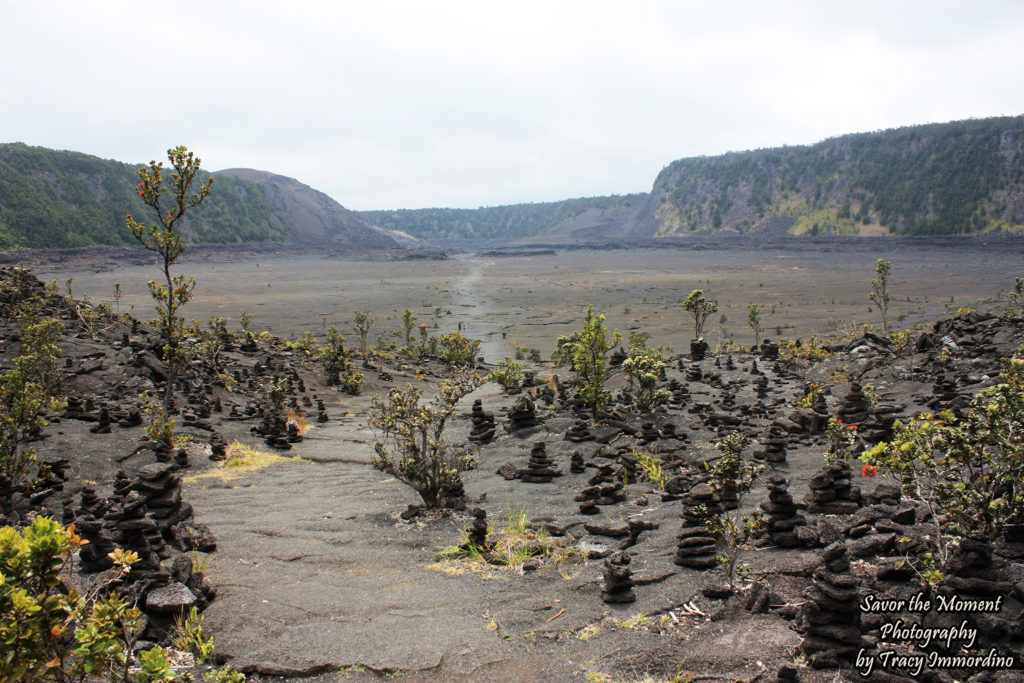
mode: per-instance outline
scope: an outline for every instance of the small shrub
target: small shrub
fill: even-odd
[[[204,638],[203,625],[205,617],[199,614],[197,608],[193,606],[187,614],[183,613],[175,617],[175,624],[176,630],[172,643],[175,648],[193,654],[197,665],[202,665],[212,660],[215,650],[213,637]]]
[[[453,366],[458,366],[474,364],[480,347],[480,341],[467,338],[458,331],[453,331],[437,338],[441,358]]]
[[[629,386],[637,409],[642,413],[648,413],[668,402],[671,397],[671,393],[664,389],[657,389],[657,381],[663,377],[666,365],[660,350],[641,346],[631,346],[627,358],[623,361],[622,368],[629,382]]]
[[[637,464],[644,477],[661,489],[665,488],[667,479],[663,467],[663,460],[658,457],[638,451],[634,451],[634,455],[637,459]]]
[[[694,337],[697,338],[701,337],[706,322],[709,316],[718,311],[718,306],[717,301],[706,299],[702,290],[694,289],[683,303],[683,308],[693,316],[694,320]]]
[[[504,359],[498,362],[498,368],[490,372],[487,377],[488,381],[495,382],[501,385],[506,392],[521,386],[524,377],[522,371],[523,365],[518,363],[507,355]]]
[[[461,490],[461,472],[475,467],[475,458],[465,451],[452,449],[443,438],[448,422],[455,416],[455,407],[459,400],[477,386],[475,378],[463,377],[443,382],[438,389],[438,396],[430,403],[421,403],[421,390],[411,386],[406,389],[392,388],[385,400],[378,396],[374,398],[368,423],[376,432],[379,438],[374,442],[374,465],[416,490],[428,508],[444,507],[450,497]]]
[[[332,326],[328,331],[326,338],[320,349],[319,358],[324,374],[324,381],[329,386],[334,386],[339,384],[341,380],[341,373],[346,369],[346,352],[344,346],[345,339],[338,331],[337,326]]]

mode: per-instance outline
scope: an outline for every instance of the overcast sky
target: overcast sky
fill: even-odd
[[[676,158],[813,142],[840,134],[975,117],[1024,114],[1024,1],[748,2],[469,1],[197,2],[39,2],[0,0],[0,141],[69,149],[136,164],[162,157],[167,147],[183,143],[202,156],[204,168],[254,167],[297,178],[353,209],[467,207],[648,191],[661,168]]]

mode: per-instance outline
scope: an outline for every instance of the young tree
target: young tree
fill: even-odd
[[[332,326],[328,332],[319,354],[320,361],[324,372],[325,382],[328,386],[336,386],[341,380],[341,374],[346,368],[346,351],[344,347],[345,339],[339,332],[336,326]]]
[[[356,324],[356,329],[359,339],[360,350],[364,366],[369,363],[369,359],[367,339],[369,331],[374,322],[374,318],[370,316],[369,311],[356,311],[354,315],[354,320]]]
[[[758,511],[745,515],[741,513],[742,499],[753,487],[760,474],[762,467],[743,460],[742,453],[749,443],[749,437],[735,430],[715,444],[722,455],[713,467],[704,463],[710,475],[709,484],[729,510],[708,521],[708,529],[722,537],[724,548],[718,560],[725,572],[730,591],[735,591],[737,574],[743,572],[745,568],[740,563],[740,557],[750,544],[750,540],[764,525],[764,520]]]
[[[683,303],[683,308],[690,313],[694,317],[695,331],[694,338],[700,338],[702,334],[707,318],[712,314],[718,311],[718,306],[717,301],[705,298],[703,291],[695,288]]]
[[[754,347],[755,351],[759,345],[760,335],[765,329],[760,320],[760,310],[758,305],[754,303],[749,303],[747,319],[748,325],[751,328],[755,336]]]
[[[882,318],[883,332],[886,336],[889,336],[889,330],[887,320],[887,311],[890,300],[887,290],[887,286],[891,268],[891,263],[881,258],[877,260],[876,269],[876,273],[877,277],[871,281],[871,292],[869,297],[878,307]]]
[[[403,324],[405,344],[404,345],[411,353],[413,342],[412,334],[415,327],[415,323],[416,319],[411,310],[407,308],[403,313]]]
[[[151,161],[149,167],[139,168],[138,193],[155,212],[159,223],[150,225],[138,222],[130,213],[126,218],[126,222],[133,235],[145,248],[159,255],[165,281],[158,285],[155,280],[148,283],[151,294],[157,303],[161,334],[164,340],[163,359],[167,371],[166,384],[163,402],[166,410],[171,408],[174,383],[179,373],[186,367],[187,359],[181,347],[185,334],[185,320],[177,314],[179,309],[191,299],[196,282],[194,278],[179,274],[172,277],[171,267],[186,249],[181,236],[176,230],[178,223],[189,209],[199,206],[212,190],[213,178],[200,185],[198,193],[190,193],[202,162],[183,145],[168,150],[168,158],[173,168],[169,191],[163,180],[163,162]],[[170,208],[162,204],[162,198],[170,192]]]
[[[475,376],[466,375],[442,382],[438,388],[438,396],[431,403],[421,403],[421,390],[410,385],[405,391],[397,387],[391,389],[385,401],[375,396],[368,423],[380,436],[374,443],[374,465],[416,490],[428,508],[444,507],[450,497],[460,495],[462,487],[462,472],[475,467],[475,459],[464,451],[452,449],[443,437],[448,422],[455,416],[455,408],[460,399],[475,388],[478,381]]]
[[[604,323],[605,315],[593,315],[593,306],[589,305],[581,330],[568,337],[560,337],[554,358],[557,366],[570,361],[581,385],[580,394],[583,399],[591,408],[594,421],[598,419],[600,411],[611,394],[605,390],[606,360],[608,352],[621,342],[621,335],[617,330],[612,333],[610,339]]]

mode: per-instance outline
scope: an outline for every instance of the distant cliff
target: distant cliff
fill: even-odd
[[[367,221],[427,238],[514,239],[530,237],[534,243],[647,240],[652,238],[735,233],[769,233],[773,235],[952,235],[990,231],[1024,231],[1024,117],[1005,117],[926,125],[842,136],[811,145],[729,153],[718,156],[687,158],[672,162],[659,174],[650,193],[481,208],[361,212]]]
[[[53,249],[136,243],[123,221],[128,213],[153,221],[150,207],[145,206],[135,192],[138,166],[78,153],[14,144],[0,144],[0,249],[21,248]],[[397,248],[395,239],[371,227],[329,197],[290,178],[259,171],[236,169],[216,173],[213,194],[199,207],[188,214],[183,231],[190,242],[220,244],[255,242],[275,242],[305,246],[322,245],[356,251]]]
[[[658,175],[651,194],[625,222],[631,234],[639,236],[672,236],[729,229],[743,233],[782,228],[796,234],[865,234],[950,235],[996,230],[1019,231],[1024,227],[1024,117],[1008,117],[925,125],[838,137],[809,146],[787,147],[677,160]]]

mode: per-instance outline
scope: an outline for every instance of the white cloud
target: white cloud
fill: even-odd
[[[1024,91],[1015,87],[1024,61],[1024,5],[1014,2],[651,2],[565,1],[504,3],[387,1],[383,2],[185,2],[159,6],[125,2],[40,4],[0,0],[7,30],[0,54],[8,66],[0,76],[0,128],[5,140],[70,149],[131,162],[146,162],[174,144],[188,144],[210,169],[249,166],[289,175],[326,192],[350,208],[470,206],[645,191],[663,165],[683,156],[810,142],[837,134],[961,118],[1024,113]]]

